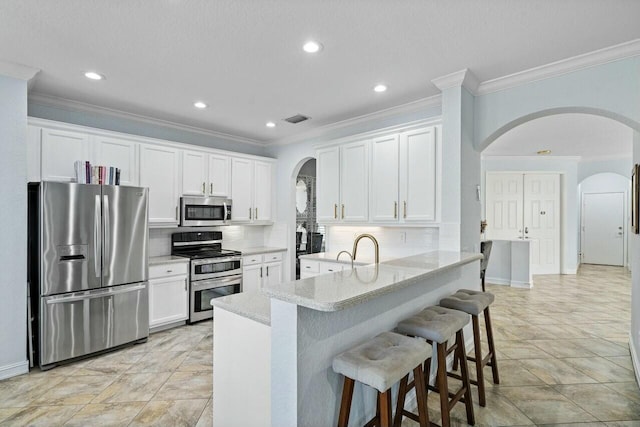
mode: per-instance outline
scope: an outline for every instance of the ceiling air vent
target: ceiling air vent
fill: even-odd
[[[309,117],[299,114],[286,118],[285,117],[284,121],[294,124],[296,124],[305,121],[309,119]]]

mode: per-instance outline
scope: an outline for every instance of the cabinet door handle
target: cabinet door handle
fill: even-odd
[[[407,203],[405,200],[403,203],[404,210],[403,214],[403,218],[407,219]]]
[[[176,211],[176,215],[175,216],[176,220],[179,220],[179,209],[177,205],[175,211]]]
[[[174,270],[168,270],[165,272],[170,273],[174,272],[172,271]]]
[[[185,287],[185,291],[187,291],[188,284],[187,279],[184,279]]]
[[[252,217],[252,210],[253,209],[249,208],[249,218],[251,221]]]
[[[337,204],[334,204],[334,219],[337,219],[338,218],[337,214],[337,210],[338,206]]]
[[[213,192],[213,183],[210,183],[210,193],[212,196]]]
[[[345,206],[343,203],[341,208],[342,212],[342,219],[344,219],[345,215]]]
[[[204,181],[202,184],[202,193],[205,194],[206,194],[206,184]]]
[[[397,217],[397,206],[398,208],[397,204],[398,206],[397,202],[394,202],[394,219],[398,218]]]
[[[263,276],[263,267],[260,267],[260,278],[264,277]]]
[[[269,274],[269,268],[267,265],[266,270],[266,275],[268,278]]]
[[[256,206],[255,211],[255,219],[258,220],[258,209]]]

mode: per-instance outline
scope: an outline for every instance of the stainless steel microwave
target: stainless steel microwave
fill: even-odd
[[[211,226],[226,225],[231,219],[231,199],[212,197],[181,197],[180,222],[180,226]]]

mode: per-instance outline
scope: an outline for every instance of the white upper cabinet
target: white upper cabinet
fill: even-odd
[[[243,158],[233,158],[232,161],[232,220],[246,222],[253,220],[253,198],[254,176],[254,165],[252,160]]]
[[[340,201],[340,181],[339,177],[340,165],[339,147],[333,147],[324,149],[317,150],[317,187],[316,191],[317,203],[317,214],[318,222],[323,223],[330,223],[338,221],[338,205]]]
[[[360,141],[353,143],[347,144],[341,147],[340,190],[341,195],[340,218],[346,222],[364,222],[368,220],[368,165],[369,161],[368,154],[369,141]]]
[[[209,155],[208,188],[208,196],[225,197],[229,197],[231,194],[231,161],[230,157],[222,155],[213,154]]]
[[[253,219],[257,221],[272,221],[272,212],[272,164],[267,162],[255,161],[254,164],[254,214]]]
[[[233,158],[231,170],[232,192],[232,221],[241,222],[257,222],[272,221],[272,197],[273,167],[272,163],[242,158]]]
[[[317,150],[317,214],[319,223],[413,224],[433,224],[439,219],[438,208],[440,195],[439,182],[439,147],[436,125],[376,136],[372,138]]]
[[[41,176],[43,181],[52,181],[75,182],[75,173],[74,162],[79,160],[89,161],[89,136],[85,133],[64,130],[46,129],[42,129],[41,138],[41,152],[42,156],[41,167]]]
[[[94,165],[101,165],[111,167],[115,167],[121,169],[120,176],[120,185],[134,186],[138,186],[138,145],[136,142],[124,139],[101,136],[93,136],[91,145],[93,153],[90,159]]]
[[[431,222],[436,221],[437,217],[438,190],[439,180],[438,152],[436,136],[436,126],[407,132],[400,133],[400,162],[399,166],[400,176],[400,199],[402,211],[401,222]]]
[[[157,225],[174,225],[178,223],[179,219],[178,206],[180,194],[179,187],[179,159],[180,150],[172,147],[157,145],[140,144],[140,186],[149,188],[149,223]]]
[[[207,174],[208,170],[208,154],[201,152],[184,150],[182,156],[182,195],[201,196],[205,196],[207,189],[207,184],[208,178]]]
[[[399,202],[398,198],[399,190],[399,173],[398,169],[400,150],[399,136],[395,134],[389,136],[373,139],[372,143],[371,182],[371,195],[370,202],[371,220],[374,222],[397,222],[399,213]]]

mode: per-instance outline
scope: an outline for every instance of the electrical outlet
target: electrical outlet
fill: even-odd
[[[401,232],[399,234],[401,244],[402,243],[406,243],[406,232]]]

